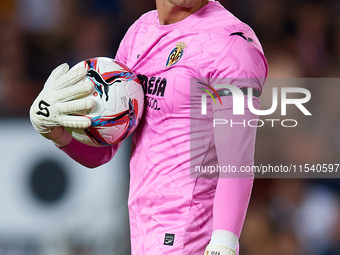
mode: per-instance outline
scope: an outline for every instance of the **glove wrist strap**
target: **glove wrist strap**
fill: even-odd
[[[226,230],[216,230],[214,231],[213,231],[211,239],[210,244],[216,244],[225,245],[230,247],[232,247],[235,251],[238,243],[238,236],[231,232]]]

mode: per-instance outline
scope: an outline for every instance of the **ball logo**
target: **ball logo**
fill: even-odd
[[[170,67],[177,63],[182,57],[184,52],[184,48],[188,47],[187,46],[184,42],[178,42],[177,44],[176,42],[176,47],[172,50],[168,58],[166,65],[166,67]]]
[[[87,77],[94,83],[95,87],[99,92],[102,98],[103,93],[101,85],[102,86],[104,87],[104,92],[106,96],[106,101],[110,100],[109,99],[109,87],[115,83],[117,82],[121,82],[121,80],[113,80],[113,82],[109,83],[105,81],[102,77],[96,70],[92,69],[90,69],[89,71],[88,69]],[[118,77],[114,77],[114,79],[120,78]]]

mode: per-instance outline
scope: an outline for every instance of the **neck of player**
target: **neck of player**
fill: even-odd
[[[167,25],[171,24],[176,23],[186,18],[201,8],[209,2],[209,0],[156,0],[156,4],[159,18],[160,25]]]

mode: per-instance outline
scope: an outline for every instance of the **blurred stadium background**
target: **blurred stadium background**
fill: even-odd
[[[153,0],[0,0],[0,198],[0,255],[90,255],[107,254],[124,255],[129,254],[129,238],[126,202],[128,187],[128,143],[113,162],[94,170],[86,169],[69,159],[35,132],[28,121],[28,110],[50,72],[61,63],[66,62],[72,65],[86,58],[97,56],[114,56],[120,41],[128,27],[143,13],[156,7]],[[340,186],[339,179],[312,179],[292,178],[288,179],[256,179],[253,194],[241,240],[241,255],[340,255]],[[222,0],[222,4],[254,29],[263,45],[269,64],[269,78],[335,78],[340,77],[340,0]],[[258,132],[256,163],[285,164],[339,163],[340,141],[339,120],[340,102],[340,85],[336,78],[334,86],[311,86],[313,117],[299,124],[299,128],[287,132],[280,128],[262,127]],[[261,99],[266,105],[266,96]]]

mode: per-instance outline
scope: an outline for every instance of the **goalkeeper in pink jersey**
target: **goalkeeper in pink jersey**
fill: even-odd
[[[123,39],[117,52],[116,59],[131,68],[138,76],[144,88],[147,104],[143,118],[133,135],[130,168],[129,212],[131,233],[132,255],[164,254],[183,255],[227,255],[238,254],[238,243],[250,198],[254,176],[250,173],[231,178],[227,174],[205,179],[205,171],[190,171],[194,165],[200,169],[213,165],[241,167],[242,166],[253,166],[256,128],[247,126],[213,125],[212,119],[233,120],[239,123],[245,123],[249,120],[258,119],[245,107],[243,116],[233,116],[233,99],[228,90],[218,88],[216,83],[222,79],[229,84],[243,89],[244,97],[248,96],[245,88],[252,88],[253,102],[254,108],[259,108],[259,97],[267,72],[267,63],[261,46],[253,31],[214,0],[156,0],[157,10],[146,13],[131,26]],[[54,70],[47,81],[43,90],[33,104],[30,111],[31,121],[36,130],[45,137],[51,140],[62,150],[75,160],[88,167],[96,167],[110,161],[120,145],[105,147],[92,147],[82,144],[74,139],[65,131],[64,127],[86,128],[92,125],[88,119],[74,114],[94,108],[94,102],[84,97],[92,92],[94,86],[83,80],[86,75],[86,70],[80,69],[68,72],[68,65],[64,64]],[[206,105],[207,117],[194,115],[191,110],[193,101],[200,100],[197,87],[215,91],[219,102]]]

